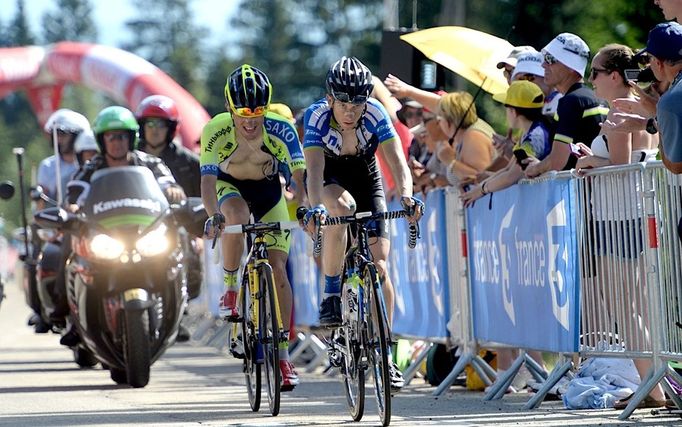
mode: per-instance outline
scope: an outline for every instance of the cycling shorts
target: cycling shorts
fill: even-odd
[[[373,213],[383,212],[387,210],[380,171],[375,157],[371,155],[370,157],[358,156],[325,156],[324,186],[336,184],[348,191],[355,200],[356,206],[356,212],[364,212],[369,211]],[[369,236],[388,238],[388,226],[385,220],[380,220],[369,224]]]
[[[219,206],[229,198],[238,197],[243,199],[247,204],[255,222],[280,222],[289,221],[289,213],[278,175],[271,179],[266,178],[261,180],[239,180],[221,171],[218,174],[216,187]],[[266,234],[267,248],[276,249],[289,253],[291,230],[272,231]]]

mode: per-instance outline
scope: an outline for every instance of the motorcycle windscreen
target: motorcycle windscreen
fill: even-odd
[[[140,166],[124,166],[107,168],[96,171],[92,176],[88,195],[84,205],[84,211],[87,217],[106,229],[123,226],[137,226],[146,227],[155,221],[169,206],[166,198],[150,169]]]

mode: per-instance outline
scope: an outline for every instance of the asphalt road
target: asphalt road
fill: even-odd
[[[0,426],[119,426],[126,425],[165,426],[215,426],[238,425],[244,426],[313,425],[375,425],[379,423],[373,396],[369,396],[364,418],[360,423],[353,423],[348,414],[339,378],[318,373],[301,373],[301,385],[283,397],[280,416],[274,417],[268,415],[266,397],[259,413],[251,412],[238,362],[213,348],[190,343],[174,345],[152,368],[151,380],[147,388],[137,389],[116,385],[102,368],[79,369],[73,360],[70,350],[59,345],[59,336],[50,333],[38,335],[25,325],[29,312],[17,287],[9,283],[7,291],[8,297],[0,309]],[[559,402],[547,402],[534,412],[521,409],[530,396],[524,393],[505,397],[502,401],[484,402],[482,393],[470,392],[454,387],[444,396],[437,398],[430,396],[433,388],[417,379],[394,399],[392,426],[430,425],[497,426],[682,425],[682,419],[676,415],[652,416],[648,410],[638,410],[626,424],[617,420],[618,411],[566,411]]]

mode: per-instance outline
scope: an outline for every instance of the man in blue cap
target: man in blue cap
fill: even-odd
[[[682,84],[679,84],[682,79],[682,26],[676,22],[665,22],[657,25],[650,31],[646,47],[638,55],[648,54],[650,58],[650,68],[659,83],[659,87],[666,88],[657,103],[654,97],[642,95],[642,91],[633,86],[642,97],[639,101],[620,99],[615,101],[615,106],[623,112],[614,116],[622,121],[607,120],[603,127],[608,130],[628,132],[637,131],[645,129],[650,133],[654,134],[660,131],[660,142],[659,147],[664,164],[672,172],[678,174],[682,172]]]
[[[682,173],[682,86],[680,82],[682,78],[682,26],[676,22],[666,22],[657,25],[650,31],[646,47],[643,52],[647,52],[651,58],[650,66],[656,78],[665,85],[669,84],[668,90],[661,97],[657,104],[656,117],[647,118],[646,130],[653,133],[657,130],[661,132],[660,141],[660,147],[664,164],[668,169],[677,174]]]

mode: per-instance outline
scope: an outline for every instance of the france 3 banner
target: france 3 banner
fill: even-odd
[[[293,229],[291,234],[290,249],[288,264],[289,276],[292,287],[293,295],[295,324],[299,326],[315,326],[319,324],[319,317],[320,290],[319,286],[320,280],[320,274],[312,256],[312,249],[313,243],[311,238],[301,229]]]
[[[395,308],[393,326],[393,333],[409,337],[445,339],[448,335],[446,326],[449,315],[449,299],[447,289],[448,280],[445,223],[445,196],[443,190],[429,192],[425,200],[426,210],[424,217],[420,220],[421,236],[413,250],[408,248],[408,225],[406,220],[392,220],[389,226],[391,246],[388,263],[388,268],[395,291]],[[388,205],[389,210],[401,210],[399,202],[393,202]]]
[[[474,326],[474,336],[479,339],[533,349],[556,352],[574,352],[578,350],[579,320],[579,271],[575,200],[573,181],[561,180],[517,185],[481,198],[467,211],[467,223]]]

